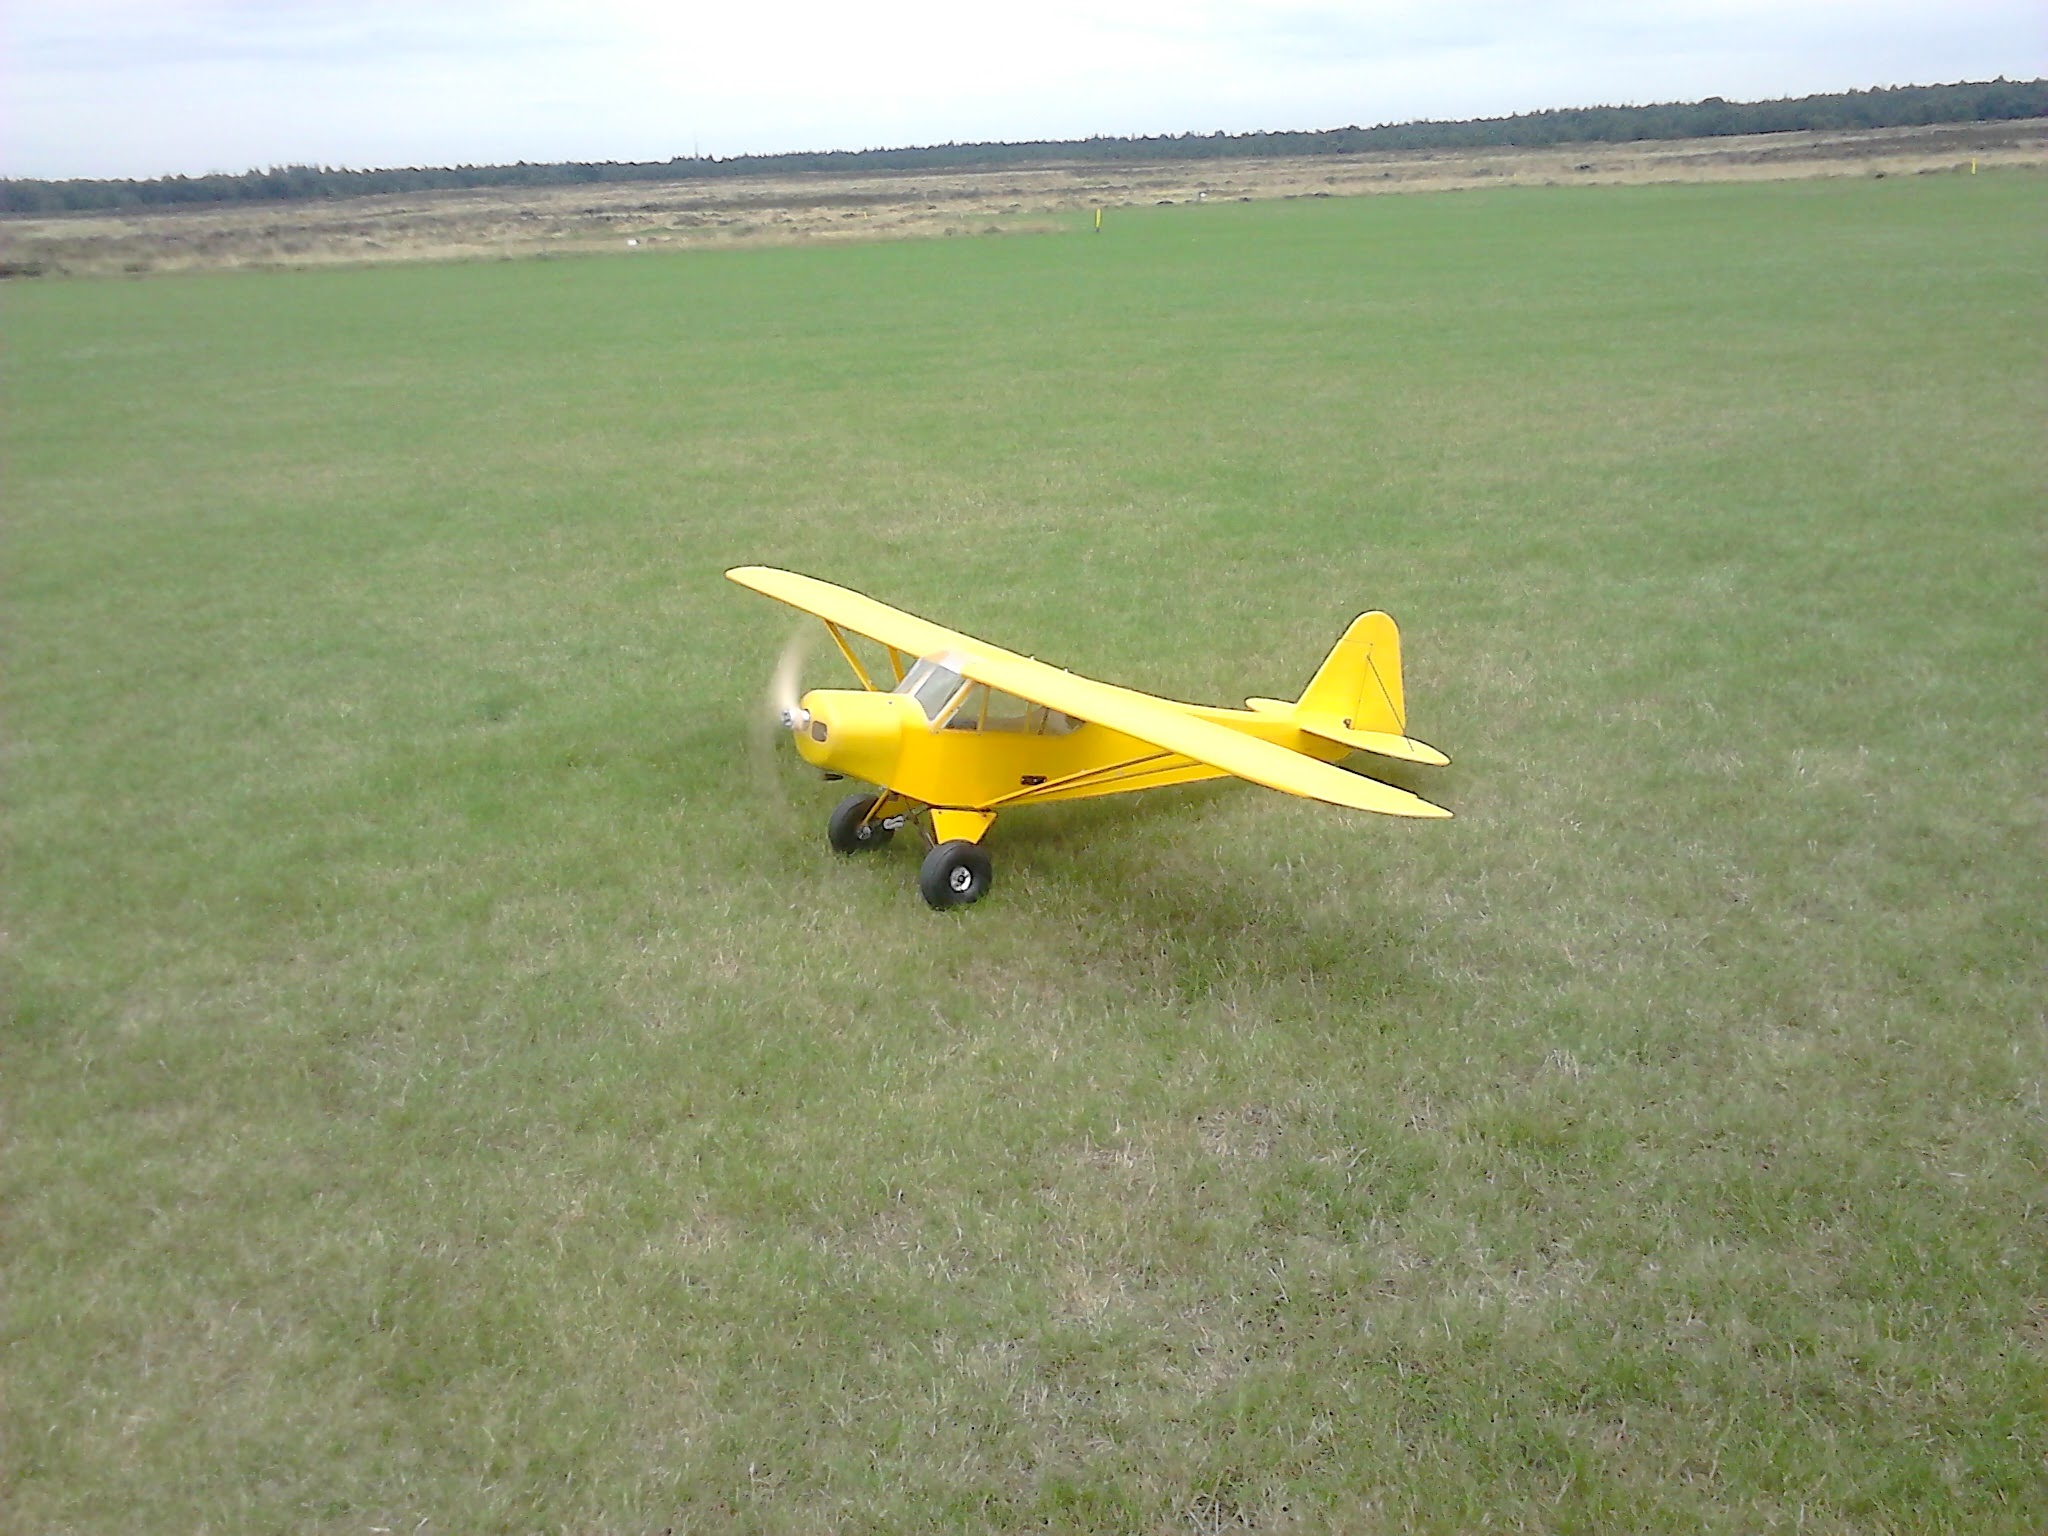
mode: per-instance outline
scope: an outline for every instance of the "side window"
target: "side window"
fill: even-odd
[[[983,684],[973,684],[967,690],[946,724],[945,729],[971,731],[999,728],[990,721],[990,690]]]
[[[1058,736],[1068,734],[1080,728],[1085,722],[1058,711],[1037,705],[1031,705],[1029,711],[1025,728],[1035,734]]]
[[[1028,715],[1031,707],[1024,701],[1008,694],[995,693],[991,696],[987,729],[1014,733],[1028,730]]]
[[[1048,735],[1064,735],[1076,730],[1083,722],[1012,695],[994,691],[981,684],[970,686],[946,725],[947,729],[969,731]]]

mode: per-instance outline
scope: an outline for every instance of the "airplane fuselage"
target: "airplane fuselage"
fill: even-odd
[[[822,770],[877,785],[921,806],[986,809],[1129,792],[1225,776],[1221,769],[1170,753],[1100,724],[1079,723],[1069,729],[987,728],[982,720],[961,721],[957,714],[932,721],[911,695],[858,690],[814,690],[801,700],[805,721],[794,733],[800,756]],[[1308,734],[1282,717],[1253,711],[1191,706],[1189,712],[1254,737],[1334,763],[1349,750]]]

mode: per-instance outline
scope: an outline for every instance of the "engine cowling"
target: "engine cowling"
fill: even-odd
[[[902,754],[904,735],[909,730],[928,731],[929,722],[915,700],[901,694],[846,690],[814,690],[802,697],[799,710],[790,722],[800,756],[823,771],[883,786],[889,785]]]

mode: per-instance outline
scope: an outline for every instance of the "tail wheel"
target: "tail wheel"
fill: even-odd
[[[987,852],[974,844],[959,839],[938,844],[927,853],[920,868],[919,886],[922,896],[931,907],[942,910],[969,904],[987,894],[992,882],[992,864]]]
[[[879,797],[855,793],[841,801],[828,818],[828,840],[835,851],[845,854],[877,850],[886,846],[893,839],[894,829],[871,817]]]

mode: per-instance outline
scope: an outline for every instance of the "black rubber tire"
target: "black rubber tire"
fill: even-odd
[[[954,840],[937,845],[928,852],[922,862],[919,875],[919,891],[929,905],[940,910],[967,905],[987,894],[992,884],[992,863],[987,853],[977,845],[963,840]]]
[[[894,835],[894,830],[868,818],[879,797],[857,793],[842,800],[831,813],[828,822],[828,840],[835,851],[846,854],[879,850],[888,845]]]

